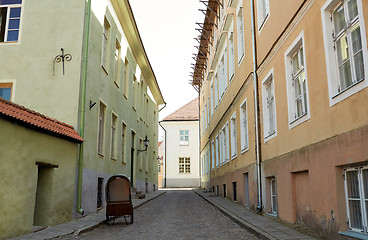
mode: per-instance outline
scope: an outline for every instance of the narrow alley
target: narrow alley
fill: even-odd
[[[198,196],[193,191],[177,190],[172,190],[161,196],[151,201],[134,211],[134,223],[128,226],[123,219],[117,219],[114,225],[103,225],[91,231],[78,236],[70,235],[58,238],[67,240],[78,239],[174,239],[247,239],[252,240],[259,239],[233,222]]]

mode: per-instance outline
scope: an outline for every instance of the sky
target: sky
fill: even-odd
[[[200,44],[193,38],[198,37],[199,32],[194,29],[199,27],[195,22],[203,22],[204,16],[198,9],[205,9],[205,5],[197,0],[129,0],[134,15],[143,44],[167,106],[159,113],[159,120],[161,120],[198,96],[197,92],[190,84],[191,77],[189,75],[192,70],[191,63],[195,63],[192,57],[198,50],[194,47]]]

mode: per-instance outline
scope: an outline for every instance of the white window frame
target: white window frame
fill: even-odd
[[[105,145],[105,141],[106,117],[107,108],[105,104],[101,101],[100,100],[99,109],[98,123],[97,140],[97,153],[102,156],[104,156]]]
[[[0,44],[4,44],[4,43],[8,44],[10,43],[15,44],[20,43],[21,35],[22,24],[23,14],[24,9],[23,8],[23,4],[25,0],[23,0],[21,4],[6,4],[0,5],[0,8],[7,8],[7,13],[5,26],[4,35],[4,41],[2,42],[0,42]],[[18,31],[18,37],[16,41],[7,41],[9,29],[10,11],[11,8],[21,8],[21,10],[19,20],[19,28],[10,30],[11,31],[13,30]],[[14,19],[18,19],[18,17],[16,18],[11,18]]]
[[[116,153],[117,145],[117,128],[118,116],[113,112],[111,116],[111,133],[110,150],[110,158],[116,160],[117,158],[117,151]]]
[[[3,86],[2,88],[11,88],[10,99],[10,101],[14,101],[15,98],[16,82],[15,80],[7,80],[3,79],[5,80],[0,80],[0,87]]]
[[[125,155],[126,151],[125,147],[126,148],[127,131],[127,126],[125,122],[123,120],[121,126],[122,126],[121,139],[121,151],[122,159],[122,163],[126,163],[126,157]]]
[[[244,1],[240,0],[237,5],[236,8],[237,29],[237,49],[238,57],[237,55],[238,61],[238,65],[240,65],[245,55],[245,42],[244,21],[243,2]]]
[[[229,64],[229,82],[233,82],[232,81],[235,75],[235,51],[234,38],[233,23],[233,19],[231,25],[231,26],[228,33],[229,51],[228,50],[229,58],[228,56]]]
[[[275,89],[273,69],[271,69],[271,70],[262,81],[262,86],[263,110],[263,122],[264,138],[264,142],[266,142],[273,138],[277,136],[277,133],[276,104]],[[268,107],[268,103],[270,100],[267,95],[267,91],[266,86],[270,81],[272,85],[273,103],[274,108],[273,111],[273,115],[274,123],[273,121],[274,127],[274,132],[270,132],[271,122],[272,118],[269,115]]]
[[[285,57],[285,66],[287,94],[288,106],[288,110],[289,130],[300,124],[310,119],[310,112],[308,82],[307,66],[305,50],[304,36],[304,32],[302,31],[287,50],[284,55]],[[292,64],[293,56],[295,56],[302,47],[303,51],[303,56],[304,68],[299,72],[304,72],[305,78],[305,100],[306,102],[302,105],[306,105],[305,112],[301,116],[297,116],[297,108],[295,100],[295,84],[293,84],[293,68]]]
[[[236,112],[234,112],[230,119],[230,133],[231,139],[230,137],[231,145],[230,147],[231,151],[231,158],[232,160],[236,158],[237,156],[237,132],[236,127],[237,129],[236,118]]]
[[[190,170],[191,166],[190,161],[190,157],[179,157],[178,162],[178,173],[181,174],[190,174],[191,168]],[[189,166],[189,171],[187,171],[187,166]],[[186,161],[189,160],[189,163]],[[180,161],[183,160],[183,162]],[[182,167],[182,172],[181,170]]]
[[[366,202],[368,202],[368,196],[365,196],[364,185],[364,181],[362,171],[368,171],[368,167],[366,166],[364,167],[360,167],[344,169],[344,182],[345,198],[346,204],[347,218],[348,226],[349,230],[356,232],[367,234],[368,234],[368,218],[367,220],[368,211],[367,207]],[[352,227],[350,219],[350,216],[349,201],[359,201],[360,203],[361,213],[361,217],[362,225],[363,229],[356,228]],[[355,198],[348,197],[347,177],[346,172],[350,172],[348,171],[357,171],[358,187],[360,196]]]
[[[271,208],[270,206],[271,213],[277,215],[277,207],[278,208],[277,203],[277,184],[276,179],[275,177],[271,177],[270,180],[270,186]],[[272,184],[276,185],[273,187],[275,188],[275,192],[273,192]],[[274,203],[274,198],[276,199],[276,203]],[[276,207],[276,208],[274,208],[274,204]]]
[[[179,146],[189,146],[189,130],[187,129],[180,129],[179,132]],[[188,137],[188,141],[185,140],[185,137]],[[183,141],[181,141],[181,137],[183,137]],[[183,133],[183,134],[180,133],[184,132]],[[188,134],[185,133],[188,132]]]
[[[114,83],[118,86],[116,87],[120,87],[120,73],[121,65],[120,67],[121,57],[121,47],[120,43],[117,38],[115,41],[115,46],[114,63]]]
[[[213,115],[214,111],[214,104],[215,106],[214,99],[214,90],[213,79],[211,80],[210,91],[210,96],[211,102],[210,100],[211,110],[211,116]]]
[[[105,72],[108,74],[109,52],[110,46],[110,38],[111,26],[110,22],[105,15],[103,26],[102,40],[101,59],[101,65]]]
[[[215,168],[216,157],[215,156],[215,140],[212,140],[211,145],[211,167],[213,171]]]
[[[215,92],[214,96],[215,102],[215,108],[216,110],[219,102],[219,80],[217,67],[214,74],[214,79],[215,89],[214,87]]]
[[[243,153],[249,150],[249,142],[248,125],[247,106],[247,100],[245,97],[245,100],[241,103],[240,108],[240,131],[241,149],[241,153]]]
[[[220,165],[220,155],[219,140],[219,135],[216,135],[216,149],[215,147],[216,151],[216,167],[218,168]]]
[[[257,11],[258,29],[258,33],[260,33],[265,25],[270,15],[270,11],[269,0],[257,0]],[[265,13],[265,14],[262,19],[261,11],[264,11]],[[261,5],[262,3],[262,7]]]
[[[331,13],[341,2],[341,0],[327,0],[321,9],[322,21],[323,33],[325,52],[327,72],[327,76],[329,93],[329,99],[330,107],[345,99],[351,96],[360,91],[368,86],[368,59],[367,42],[365,37],[366,33],[363,11],[362,0],[357,0],[358,12],[358,18],[362,40],[363,64],[365,66],[364,73],[364,80],[358,82],[354,84],[339,93],[338,90],[339,78],[336,54],[334,50],[333,28],[333,24],[331,20]]]

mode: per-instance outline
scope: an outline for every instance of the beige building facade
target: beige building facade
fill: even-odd
[[[347,1],[319,0],[291,1],[246,0],[209,1],[192,84],[200,89],[200,117],[202,177],[202,186],[232,200],[292,223],[300,222],[331,236],[342,234],[358,237],[367,237],[368,211],[368,154],[367,149],[368,113],[365,103],[368,98],[368,63],[367,38],[368,4],[365,0]]]

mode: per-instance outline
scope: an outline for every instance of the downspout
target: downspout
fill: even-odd
[[[82,82],[81,93],[81,99],[79,108],[80,110],[80,135],[83,139],[84,137],[85,113],[85,103],[86,89],[87,71],[88,53],[89,45],[88,47],[89,41],[90,17],[91,13],[91,0],[87,0],[86,5],[85,15],[84,22],[83,47],[83,51],[82,56],[83,56],[82,65],[82,71],[81,78]],[[80,146],[78,164],[78,174],[77,197],[77,212],[82,215],[84,214],[84,210],[82,208],[82,189],[83,173],[84,143],[81,143]]]
[[[262,199],[262,192],[261,169],[261,158],[260,154],[259,125],[259,110],[258,95],[259,97],[258,88],[257,66],[256,51],[256,42],[255,27],[254,4],[254,0],[250,0],[251,14],[251,23],[252,39],[253,61],[253,74],[254,96],[254,104],[255,126],[255,147],[256,159],[257,181],[257,204],[258,202],[257,211],[261,212],[263,208]]]
[[[166,147],[167,144],[166,143],[167,138],[166,140],[166,130],[161,124],[161,122],[159,122],[159,124],[164,131],[164,148],[165,146],[164,150],[165,154],[164,158],[165,168],[164,172],[165,170],[164,182],[164,186],[166,189],[166,180],[167,174],[166,176],[167,170],[166,172],[167,168],[166,153],[167,148]],[[165,104],[164,108],[166,106],[166,102]],[[162,107],[161,111],[163,109]]]
[[[165,159],[164,161],[165,165],[165,170],[164,185],[165,189],[166,187],[166,169],[167,169],[166,167],[166,129],[162,126],[160,122],[159,123],[159,124],[164,131],[164,142],[165,150],[164,148],[165,155],[164,159]],[[159,112],[165,108],[167,104],[168,103],[164,102],[164,106],[160,109],[159,109],[158,113]]]
[[[199,120],[198,118],[199,128],[199,147],[198,145],[199,151],[199,182],[199,187],[201,190],[202,186],[202,170],[201,166],[202,161],[201,156],[201,119],[200,102],[200,91],[199,89],[198,96],[198,112]]]

